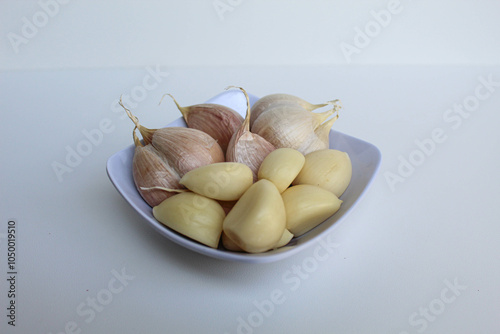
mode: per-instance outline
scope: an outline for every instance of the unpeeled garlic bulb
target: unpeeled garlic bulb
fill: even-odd
[[[227,215],[223,223],[223,231],[236,245],[245,251],[251,253],[257,253],[264,252],[273,248],[280,240],[284,232],[286,223],[286,217],[284,204],[281,195],[275,185],[270,181],[263,179],[253,184],[241,197]]]
[[[141,125],[138,120],[123,104],[120,99],[121,105],[135,125],[133,134],[135,149],[132,168],[134,181],[137,189],[145,201],[151,206],[157,205],[163,200],[175,194],[171,191],[165,191],[158,188],[175,189],[183,188],[179,183],[181,176],[193,169],[210,164],[224,161],[224,155],[221,148],[211,136],[199,130],[189,128],[173,127],[158,129],[150,129]],[[137,128],[143,137],[144,145],[140,141],[135,132]]]
[[[249,98],[246,92],[243,88],[237,87],[244,93],[247,103],[246,117],[238,130],[233,135],[228,145],[228,148],[226,154],[226,161],[231,162],[238,162],[247,165],[252,170],[254,182],[256,181],[259,167],[266,156],[276,148],[273,145],[265,139],[259,135],[251,132],[249,124],[251,112]]]
[[[152,207],[156,206],[169,197],[177,193],[165,191],[157,189],[144,189],[142,188],[158,187],[156,186],[175,189],[182,188],[179,183],[180,177],[176,170],[170,166],[165,156],[150,144],[144,145],[140,142],[135,132],[135,127],[133,133],[135,148],[132,164],[133,179],[136,187],[143,199]]]
[[[173,100],[179,110],[182,114],[185,121],[188,127],[200,130],[208,134],[215,139],[225,153],[230,140],[233,134],[241,125],[243,121],[243,117],[231,108],[222,105],[209,103],[199,104],[189,106],[181,107],[172,95],[168,94]]]
[[[305,162],[303,168],[292,183],[293,185],[304,184],[316,185],[329,191],[339,197],[344,193],[350,183],[352,176],[352,164],[348,154],[345,152],[333,149],[325,149],[309,153],[305,157]]]
[[[338,211],[341,205],[342,201],[337,198],[333,193],[317,186],[303,184],[291,187],[284,191],[282,196],[286,212],[286,228],[296,237],[304,234],[324,221]]]
[[[213,248],[217,249],[222,231],[222,226],[225,216],[225,212],[217,201],[205,197],[191,192],[183,192],[169,198],[153,208],[153,216],[160,222],[166,226],[188,237]]]
[[[299,106],[309,111],[312,111],[319,108],[327,106],[330,103],[316,104],[312,104],[305,100],[296,96],[289,94],[277,93],[264,96],[254,103],[251,109],[251,113],[250,124],[252,126],[254,122],[262,113],[271,109],[276,106],[287,104]]]
[[[181,177],[186,173],[196,168],[210,164],[220,162],[224,162],[224,154],[221,148],[211,136],[202,131],[195,129],[180,127],[168,127],[155,130],[152,139],[152,144],[156,149],[164,154],[171,165],[178,172]]]
[[[329,148],[329,132],[334,123],[338,118],[338,112],[341,107],[338,100],[328,102],[326,105],[333,105],[332,109],[319,113],[313,112],[305,108],[298,103],[284,99],[281,99],[276,102],[269,105],[268,109],[261,109],[260,115],[255,119],[251,127],[251,131],[263,137],[277,148],[287,147],[299,150],[301,153],[306,154],[315,150]]]

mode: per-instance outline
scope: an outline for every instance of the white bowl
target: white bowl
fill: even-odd
[[[145,222],[165,237],[176,243],[196,252],[215,258],[242,262],[257,263],[271,262],[283,259],[299,252],[312,245],[317,240],[339,226],[347,215],[355,206],[367,190],[378,170],[381,160],[381,154],[377,147],[365,141],[331,130],[330,135],[330,148],[337,149],[348,153],[352,163],[353,170],[351,183],[341,198],[343,202],[338,212],[315,228],[300,237],[292,239],[287,246],[263,253],[253,254],[229,251],[221,247],[217,249],[211,248],[180,234],[157,221],[152,214],[152,209],[141,197],[135,186],[132,175],[132,162],[135,146],[132,145],[116,153],[107,160],[107,172],[111,181],[118,191],[131,206],[144,218]],[[232,108],[244,116],[246,111],[246,101],[241,91],[233,90],[228,90],[212,98],[206,102],[224,105]],[[187,126],[181,117],[166,126]],[[249,94],[251,105],[259,98]]]

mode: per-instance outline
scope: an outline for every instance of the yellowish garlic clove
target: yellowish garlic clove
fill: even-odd
[[[222,245],[225,249],[232,251],[240,252],[244,252],[244,250],[240,247],[232,240],[228,237],[226,233],[223,232],[221,237]]]
[[[266,179],[274,183],[280,193],[286,190],[291,184],[301,170],[305,162],[305,158],[303,154],[295,149],[287,148],[278,148],[270,153],[263,161],[258,172],[258,179]]]
[[[182,114],[185,121],[188,127],[200,130],[208,134],[215,139],[225,153],[230,140],[233,134],[241,125],[243,121],[243,117],[231,108],[217,104],[206,103],[183,107],[182,108],[171,94],[166,94],[171,97],[179,110]]]
[[[152,207],[156,206],[169,197],[175,194],[175,192],[170,192],[157,189],[152,189],[148,190],[143,188],[155,187],[157,186],[174,189],[179,189],[183,187],[179,184],[180,178],[179,174],[171,167],[166,158],[162,153],[157,151],[151,144],[143,145],[139,140],[135,132],[136,128],[134,128],[133,137],[136,146],[132,163],[132,174],[135,185],[142,198]]]
[[[289,231],[295,236],[300,236],[317,226],[338,211],[341,205],[342,201],[337,198],[333,193],[317,186],[301,184],[289,188],[283,192],[282,196],[286,212],[287,221],[286,226]]]
[[[312,152],[306,155],[305,156],[305,162],[303,168],[292,183],[293,185],[304,184],[316,185],[329,191],[339,197],[344,193],[350,183],[352,176],[352,164],[349,155],[345,152],[333,149],[325,149]]]
[[[244,250],[237,244],[232,240],[223,232],[221,238],[222,244],[224,248],[231,251],[244,252]],[[277,243],[272,249],[276,249],[287,245],[291,240],[294,236],[293,235],[289,230],[285,229],[280,239]]]
[[[152,144],[156,149],[164,154],[173,167],[181,177],[186,173],[196,168],[210,164],[220,162],[224,162],[224,155],[221,148],[211,136],[202,131],[194,129],[181,127],[168,127],[155,130],[152,139]]]
[[[278,242],[274,247],[275,248],[279,248],[285,246],[291,241],[294,236],[289,230],[285,228],[285,229],[282,236]]]
[[[226,161],[231,162],[237,162],[245,164],[252,170],[254,182],[256,181],[259,167],[266,156],[276,148],[268,141],[259,135],[251,132],[249,123],[251,114],[249,98],[246,92],[243,88],[237,87],[238,89],[242,90],[246,98],[247,106],[246,117],[238,130],[233,135],[230,140],[226,154]]]
[[[225,216],[224,211],[218,202],[200,195],[190,192],[184,192],[171,197],[165,200],[160,204],[153,208],[153,215],[159,222],[183,235],[195,240],[210,247],[214,248],[218,247],[222,231],[222,226]]]
[[[273,248],[278,242],[284,233],[286,222],[286,217],[284,205],[281,195],[275,185],[268,180],[262,179],[253,184],[241,197],[224,219],[223,230],[231,240],[245,251],[251,253],[257,253],[264,252]]]
[[[234,201],[239,199],[242,195],[253,183],[253,174],[249,167],[242,163],[222,162],[211,164],[194,169],[186,173],[180,180],[180,184],[194,192],[212,199],[224,201]]]
[[[251,110],[251,114],[250,125],[253,126],[254,121],[263,113],[277,106],[282,105],[294,105],[299,106],[308,111],[312,111],[326,106],[329,104],[328,103],[318,104],[312,104],[308,102],[303,99],[293,95],[280,93],[277,93],[264,96],[255,102]]]

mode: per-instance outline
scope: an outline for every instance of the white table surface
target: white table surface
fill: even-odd
[[[0,228],[0,333],[436,333],[498,333],[500,304],[499,178],[500,66],[303,66],[165,67],[153,65],[144,68],[2,72],[0,78],[1,141]],[[104,167],[109,156],[132,143],[132,123],[114,105],[120,94],[131,94],[132,108],[145,126],[161,126],[180,116],[170,100],[157,106],[163,93],[172,93],[182,105],[201,103],[231,85],[239,85],[258,96],[276,92],[291,93],[317,103],[339,97],[345,105],[335,129],[375,144],[382,152],[382,165],[375,181],[361,203],[332,234],[305,251],[280,262],[258,265],[219,261],[186,250],[157,234],[128,206],[109,181]],[[8,326],[7,221],[16,220],[16,327]],[[84,147],[85,133],[101,126],[107,130],[81,161],[74,162],[70,172],[57,176],[53,163],[65,164],[68,150]],[[466,119],[448,109],[463,105],[470,110]],[[155,69],[162,73],[156,80],[144,79]],[[387,176],[402,173],[392,187]],[[418,164],[409,170],[402,166],[408,159]],[[437,143],[429,144],[432,134],[439,134]],[[427,143],[427,154],[423,153],[418,143]]]

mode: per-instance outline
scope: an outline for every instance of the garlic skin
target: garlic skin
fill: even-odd
[[[254,121],[264,112],[269,110],[276,106],[282,105],[286,104],[299,106],[308,111],[312,111],[321,107],[325,107],[329,103],[319,104],[312,104],[299,97],[289,94],[277,93],[264,96],[255,102],[251,109],[251,114],[250,125],[253,126]]]
[[[224,162],[224,155],[221,148],[211,136],[202,131],[194,129],[181,127],[169,127],[156,130],[152,137],[152,144],[156,149],[164,154],[171,165],[178,173],[181,177],[189,171],[199,167],[218,162]]]
[[[281,195],[273,183],[264,179],[256,182],[245,192],[227,215],[223,223],[223,231],[233,242],[246,252],[253,253],[257,253],[264,252],[273,248],[280,240],[284,232],[286,223],[286,217],[284,204]]]
[[[300,236],[309,231],[324,221],[338,211],[342,202],[339,198],[329,191],[314,185],[301,184],[288,188],[282,195],[287,217],[286,228],[295,236]]]
[[[170,94],[166,94],[171,97],[179,110],[182,114],[185,121],[188,127],[200,130],[208,134],[215,139],[220,146],[225,154],[228,145],[234,132],[240,127],[243,121],[243,117],[233,109],[222,105],[206,103],[183,107],[179,105],[175,98]]]
[[[225,216],[224,211],[218,202],[200,195],[190,192],[183,192],[169,198],[153,208],[153,215],[162,224],[186,236],[210,247],[217,249],[222,231],[222,226]]]
[[[222,201],[234,201],[239,199],[242,195],[253,183],[253,174],[249,167],[244,164],[227,162],[211,164],[194,169],[188,172],[180,179],[179,183],[183,185],[192,191],[206,197]]]
[[[325,149],[312,152],[306,155],[305,156],[305,162],[303,168],[292,183],[293,185],[304,184],[316,185],[331,192],[339,197],[344,193],[350,183],[352,176],[352,164],[349,155],[345,152],[333,149]]]
[[[267,155],[260,167],[258,173],[258,179],[266,179],[272,182],[277,187],[279,192],[281,193],[289,187],[301,170],[305,162],[305,158],[303,154],[294,149],[288,148],[278,148]]]
[[[247,165],[252,170],[254,182],[258,179],[257,175],[259,167],[266,156],[276,148],[273,145],[265,139],[259,135],[251,132],[249,123],[251,114],[249,98],[245,90],[238,87],[245,95],[247,102],[247,107],[246,116],[238,131],[235,132],[231,138],[226,153],[226,162],[238,162]]]

